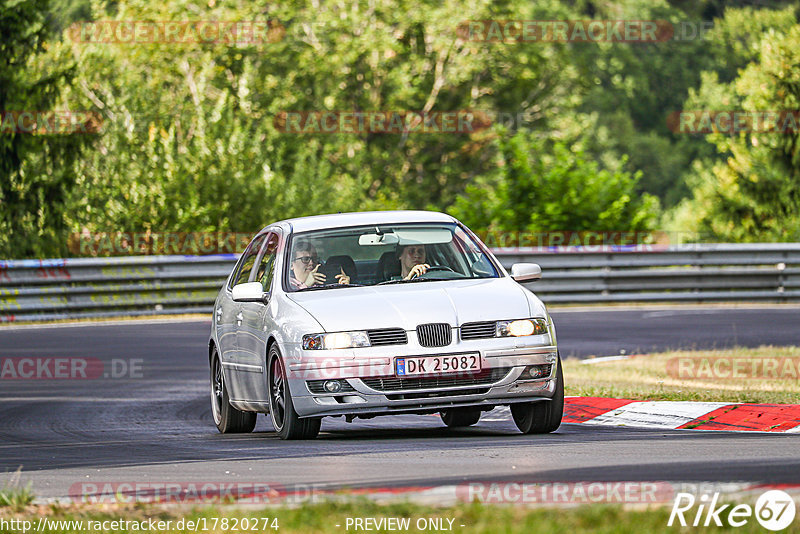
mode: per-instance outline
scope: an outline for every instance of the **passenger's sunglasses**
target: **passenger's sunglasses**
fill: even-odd
[[[302,263],[307,265],[310,264],[315,264],[319,263],[319,260],[317,256],[305,256],[303,257],[297,257],[292,261],[302,261]]]

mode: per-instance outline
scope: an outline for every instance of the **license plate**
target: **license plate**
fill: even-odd
[[[475,372],[481,370],[481,364],[479,354],[460,354],[458,355],[426,356],[422,357],[399,357],[395,359],[395,370],[397,376],[438,375],[465,372]]]

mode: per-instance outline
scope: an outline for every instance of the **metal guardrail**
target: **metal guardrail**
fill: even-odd
[[[547,303],[674,302],[761,301],[785,302],[800,300],[800,244],[702,244],[652,249],[646,246],[618,247],[596,250],[578,247],[553,247],[549,249],[495,249],[495,253],[506,268],[517,262],[537,262],[543,267],[542,281],[527,285]],[[217,293],[237,258],[234,254],[207,256],[158,256],[0,261],[0,322],[35,321],[128,315],[159,315],[193,313],[209,313]]]
[[[800,300],[800,243],[784,244],[691,244],[640,251],[647,246],[632,247],[627,251],[605,252],[582,251],[568,252],[554,252],[507,250],[494,251],[504,266],[523,261],[533,261],[541,265],[543,272],[542,281],[528,285],[547,303],[671,302],[769,301],[782,302]]]
[[[234,254],[208,256],[142,256],[130,257],[0,261],[0,322],[38,321],[128,315],[158,315],[209,312],[220,287],[232,268],[238,256]]]

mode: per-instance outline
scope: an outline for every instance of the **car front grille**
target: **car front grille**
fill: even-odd
[[[512,368],[493,368],[471,374],[463,373],[451,375],[428,377],[402,378],[392,376],[365,378],[360,379],[369,387],[378,391],[393,391],[410,390],[433,389],[449,387],[470,386],[490,384],[498,381],[507,376]]]
[[[485,322],[479,322],[467,323],[461,326],[460,331],[460,336],[462,340],[466,340],[488,338],[496,337],[496,321],[487,321]]]
[[[452,340],[452,333],[451,326],[446,323],[431,323],[417,326],[416,331],[420,345],[426,347],[441,347],[449,345]]]
[[[402,328],[388,328],[386,329],[382,329],[368,330],[367,332],[371,346],[403,344],[407,344],[408,341],[407,334]]]

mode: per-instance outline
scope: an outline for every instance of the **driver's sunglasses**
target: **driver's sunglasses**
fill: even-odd
[[[304,256],[302,257],[297,257],[292,261],[300,261],[304,264],[306,265],[311,264],[315,264],[319,263],[319,260],[317,256]]]

